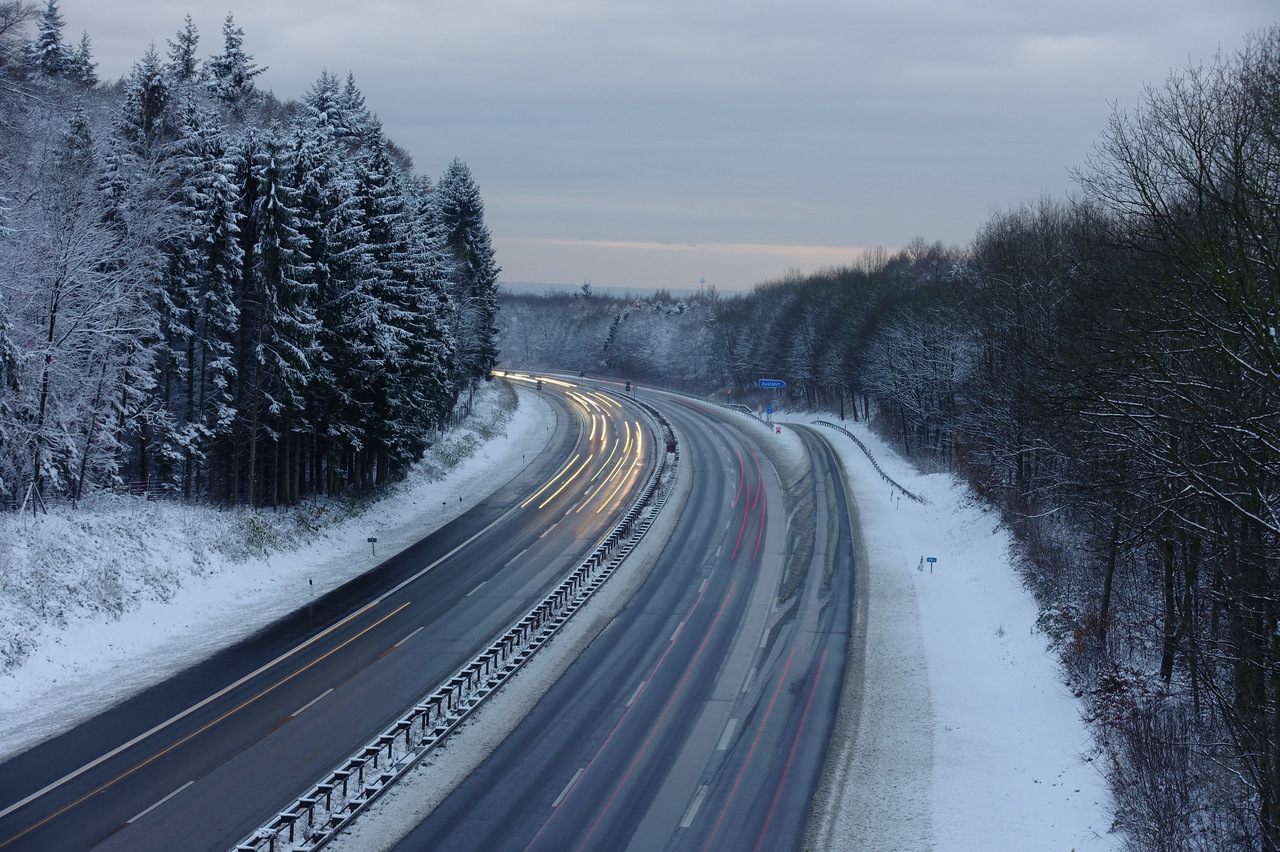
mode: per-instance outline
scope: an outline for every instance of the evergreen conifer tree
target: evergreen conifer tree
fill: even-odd
[[[87,31],[82,33],[83,34],[78,47],[71,55],[71,60],[68,72],[68,77],[87,88],[91,88],[97,85],[99,81],[96,72],[97,63],[92,61],[90,40]]]
[[[445,241],[456,267],[456,277],[453,293],[457,326],[460,377],[468,386],[488,377],[497,359],[495,318],[497,311],[497,277],[500,269],[495,265],[490,233],[484,221],[483,201],[466,163],[455,157],[442,177],[435,191],[438,214]]]
[[[244,34],[242,29],[234,25],[233,16],[229,13],[223,25],[224,52],[210,58],[206,64],[211,91],[234,111],[240,114],[257,96],[254,79],[268,69],[253,65],[253,57],[245,53],[243,48]]]
[[[56,0],[49,0],[37,26],[37,35],[35,40],[28,45],[29,60],[39,75],[54,79],[63,79],[72,75],[75,62],[73,53],[63,41],[64,22],[58,8]]]
[[[199,39],[198,32],[189,14],[185,18],[184,27],[176,35],[176,41],[169,41],[169,67],[172,77],[180,84],[194,82],[199,77],[199,61],[196,54]]]

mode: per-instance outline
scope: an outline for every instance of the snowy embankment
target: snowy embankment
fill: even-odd
[[[963,483],[950,473],[921,474],[861,424],[841,424],[864,442],[887,476],[927,501],[923,506],[907,498],[882,479],[864,452],[848,437],[821,425],[845,466],[863,536],[857,582],[864,584],[865,606],[856,620],[865,632],[865,658],[853,664],[805,848],[818,850],[894,849],[899,850],[1110,850],[1120,845],[1110,834],[1110,798],[1094,757],[1100,756],[1045,636],[1036,629],[1038,608],[1015,570],[1015,543],[997,513],[973,501]],[[812,423],[812,416],[795,416],[795,422]]]
[[[89,717],[242,638],[361,573],[458,516],[505,483],[545,446],[556,414],[535,394],[521,390],[519,409],[511,411],[510,391],[495,383],[477,395],[473,418],[437,443],[410,475],[376,502],[358,506],[338,503],[304,504],[285,511],[221,510],[103,495],[73,508],[64,505],[39,518],[0,515],[0,713],[0,758],[10,756]],[[366,538],[378,537],[376,559]]]

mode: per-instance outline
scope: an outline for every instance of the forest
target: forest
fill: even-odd
[[[722,403],[784,405],[867,422],[923,467],[962,475],[1018,535],[1026,581],[1041,603],[1043,631],[1056,648],[1102,744],[1115,802],[1115,828],[1128,850],[1280,850],[1280,340],[1280,31],[1279,27],[1248,36],[1240,50],[1178,71],[1142,92],[1133,108],[1117,108],[1075,176],[1077,190],[1069,199],[1046,198],[991,215],[964,249],[918,240],[900,252],[872,251],[859,265],[775,280],[744,294],[610,298],[582,290],[542,297],[502,293],[499,341],[505,366],[552,367],[681,388]],[[755,388],[757,378],[784,379],[786,391],[768,398]]]
[[[496,268],[479,190],[465,162],[455,158],[437,182],[415,173],[410,157],[385,134],[353,79],[322,72],[300,101],[281,101],[256,85],[263,71],[246,51],[244,32],[227,15],[218,52],[201,60],[199,35],[189,16],[162,53],[152,46],[119,82],[99,81],[87,33],[73,46],[55,0],[41,8],[16,0],[0,0],[0,467],[0,508],[35,512],[53,500],[76,500],[96,488],[228,505],[280,506],[308,496],[366,490],[400,476],[468,402],[478,382],[488,379],[495,358]]]

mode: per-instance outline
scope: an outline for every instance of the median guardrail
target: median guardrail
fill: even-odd
[[[635,504],[583,562],[535,606],[503,632],[492,644],[418,702],[411,712],[391,724],[283,810],[234,847],[232,852],[313,852],[320,849],[420,761],[529,660],[581,608],[639,543],[666,501],[679,459],[679,450],[671,424],[651,405],[628,398],[657,422],[659,461]]]

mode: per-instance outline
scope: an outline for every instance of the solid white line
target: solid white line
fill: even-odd
[[[487,581],[482,581],[474,587],[471,591],[469,591],[465,597],[469,597],[477,591],[484,586]]]
[[[558,807],[569,793],[585,770],[585,766],[577,770],[568,783],[552,804],[553,809]]]
[[[626,702],[625,707],[630,708],[637,698],[647,683],[647,681],[642,681],[637,687],[630,699]]]
[[[192,785],[194,781],[193,779],[172,792],[143,811],[127,821],[127,824],[131,824],[142,818],[174,797]]]
[[[703,801],[709,786],[704,784],[699,787],[689,807],[679,825],[680,828],[689,828],[693,821],[699,808]]]
[[[737,725],[739,721],[735,718],[731,718],[726,726],[716,750],[722,751],[727,749]]]
[[[294,712],[290,717],[296,717],[325,697],[334,691],[333,688],[330,688]]]
[[[101,756],[0,811],[0,819],[123,752],[159,731],[178,721],[230,692],[308,646],[314,643],[380,603],[380,598],[308,640],[288,651],[224,688]]]
[[[393,647],[399,647],[415,636],[425,628],[425,625],[419,627],[396,643]]]

